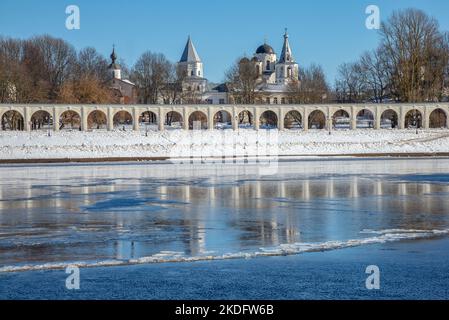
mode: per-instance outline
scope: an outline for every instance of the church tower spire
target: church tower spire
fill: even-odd
[[[298,80],[299,74],[299,66],[295,61],[293,57],[291,48],[289,42],[289,37],[286,28],[285,30],[284,37],[284,41],[282,51],[278,62],[276,65],[276,82],[279,84],[286,84],[293,80]]]
[[[114,64],[117,58],[117,56],[115,52],[115,45],[113,45],[113,50],[110,56],[111,60],[112,60],[112,64]]]
[[[180,61],[181,62],[201,62],[201,60],[191,39],[190,35],[189,34],[188,39],[186,45],[181,58]]]
[[[203,78],[203,64],[193,43],[189,35],[187,42],[180,60],[178,66],[185,73],[187,77],[194,77]]]
[[[113,50],[110,56],[111,60],[111,64],[109,65],[109,69],[111,70],[113,78],[116,79],[121,79],[121,69],[120,65],[116,63],[117,57],[116,53],[115,52],[115,45],[113,45]]]
[[[294,62],[291,49],[288,38],[289,38],[287,31],[287,27],[286,29],[285,27],[284,40],[283,46],[279,62],[283,63],[288,62]]]

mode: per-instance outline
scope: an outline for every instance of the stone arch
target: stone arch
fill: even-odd
[[[204,112],[200,111],[195,111],[190,114],[188,119],[189,123],[189,129],[192,130],[198,130],[207,129],[208,120],[206,115]]]
[[[79,113],[73,110],[67,110],[63,112],[62,112],[60,116],[59,117],[59,129],[62,130],[64,129],[69,130],[73,130],[73,129],[77,130],[81,130],[81,118]]]
[[[447,128],[447,114],[444,110],[440,108],[436,108],[430,113],[429,118],[429,128]]]
[[[132,130],[133,129],[132,124],[133,126],[133,118],[130,112],[129,112],[125,110],[119,110],[114,114],[113,119],[113,125],[114,129]]]
[[[311,129],[324,129],[326,126],[326,118],[325,113],[321,110],[315,110],[311,112],[308,117],[308,128]]]
[[[349,129],[351,126],[351,120],[349,112],[343,109],[338,109],[340,110],[335,111],[332,117],[332,122],[333,128],[338,129]]]
[[[394,110],[392,109],[388,109],[382,112],[380,119],[380,127],[383,128],[397,128],[399,123],[398,118],[398,113]]]
[[[238,115],[238,127],[241,128],[253,128],[254,126],[254,117],[252,113],[248,110],[242,110]]]
[[[147,110],[147,111],[142,112],[138,119],[140,128],[144,128],[146,130],[150,129],[155,130],[157,130],[157,126],[158,122],[157,116],[155,112]]]
[[[171,128],[176,129],[174,128],[181,129],[183,126],[183,118],[181,114],[179,112],[175,111],[170,111],[166,113],[165,118],[165,122],[164,124],[167,128]]]
[[[15,110],[9,110],[5,112],[4,112],[1,118],[1,126],[2,130],[21,131],[23,131],[25,126],[24,118],[23,116],[19,111]]]
[[[404,128],[420,128],[422,127],[423,119],[422,112],[416,109],[413,109],[408,111],[405,115],[404,122]]]
[[[278,128],[278,116],[275,111],[269,110],[265,110],[261,115],[259,120],[260,122],[260,128],[263,129],[273,129]]]
[[[284,118],[284,128],[287,129],[299,129],[303,128],[303,118],[301,114],[298,110],[292,110],[288,112],[287,112]]]
[[[87,121],[87,125],[88,129],[92,130],[99,129],[106,129],[107,127],[107,118],[106,113],[100,110],[93,110],[88,114]]]
[[[52,128],[53,122],[53,118],[49,112],[45,110],[39,110],[35,112],[34,112],[31,117],[31,130],[39,130],[43,129],[47,130]]]
[[[357,113],[356,120],[356,128],[374,128],[374,114],[371,110],[367,109],[362,109]]]
[[[219,129],[223,129],[232,128],[232,116],[228,111],[224,110],[221,110],[216,112],[213,118],[213,122],[214,128]]]

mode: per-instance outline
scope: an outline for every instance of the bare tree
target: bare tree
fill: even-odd
[[[26,59],[28,59],[28,65],[32,64],[36,62],[41,67],[38,74],[41,79],[49,85],[48,97],[51,101],[56,98],[59,90],[63,83],[70,78],[72,72],[76,62],[76,52],[74,48],[64,40],[51,37],[47,35],[32,38],[28,43],[26,50]],[[33,75],[36,76],[36,70]],[[42,61],[35,61],[39,59]]]
[[[382,103],[387,93],[388,83],[389,85],[389,79],[387,69],[387,58],[382,50],[379,47],[378,49],[365,53],[361,56],[360,61],[360,66],[362,74],[362,81],[364,81],[366,86],[365,87],[367,91],[366,96],[372,100],[377,103]]]
[[[362,69],[360,63],[345,63],[340,65],[338,69],[338,74],[335,85],[335,89],[336,97],[338,102],[345,103],[360,102],[364,100],[366,92],[366,83]]]
[[[97,52],[95,48],[89,47],[83,49],[78,53],[78,57],[76,63],[72,76],[75,78],[80,79],[85,76],[94,77],[100,81],[105,82],[109,81],[111,76],[109,70],[107,61],[102,55]]]
[[[143,54],[138,60],[131,71],[131,78],[138,87],[138,93],[140,101],[145,104],[157,104],[162,95],[162,90],[169,82],[172,69],[172,65],[163,54],[155,53],[148,51]]]
[[[39,100],[41,92],[34,84],[30,73],[27,69],[23,62],[24,56],[24,41],[8,38],[0,38],[0,102],[33,102]]]
[[[406,102],[426,101],[440,99],[444,80],[444,73],[449,61],[447,37],[439,31],[439,23],[433,18],[428,16],[422,11],[414,9],[395,12],[386,22],[382,23],[380,32],[382,39],[381,50],[385,52],[387,58],[387,68],[390,76],[392,93],[400,100]]]
[[[289,84],[288,88],[290,95],[296,103],[321,103],[327,100],[329,96],[329,89],[324,72],[321,66],[313,64],[307,68],[300,68],[299,77],[299,81],[294,81]]]
[[[113,90],[105,85],[105,84],[95,77],[91,75],[85,75],[71,81],[67,81],[59,88],[56,100],[61,103],[78,103],[93,104],[114,103],[118,102],[113,93]]]
[[[257,86],[260,82],[259,75],[256,66],[254,62],[245,57],[237,60],[235,64],[227,71],[225,75],[230,94],[234,101],[238,103],[251,104],[255,104],[257,97],[256,90]]]
[[[109,88],[110,76],[107,61],[94,48],[87,48],[80,51],[78,55],[72,46],[65,41],[47,36],[39,36],[28,40],[6,39],[0,38],[0,102],[46,102],[97,103],[116,102],[115,95]]]

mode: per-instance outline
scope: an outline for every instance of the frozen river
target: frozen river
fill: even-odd
[[[416,241],[438,241],[449,232],[449,159],[382,159],[282,161],[268,170],[261,170],[258,164],[174,164],[170,163],[15,166],[0,166],[0,281],[17,274],[61,268],[71,264],[83,266],[110,266],[146,265],[158,262],[226,261],[230,259],[293,255],[309,252],[332,251],[338,253],[342,248],[361,247],[367,254],[371,245],[393,243],[400,245]]]

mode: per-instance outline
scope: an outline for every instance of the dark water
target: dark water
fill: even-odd
[[[192,292],[193,288],[185,288],[189,294],[177,296],[171,287],[164,293],[143,293],[135,288],[135,281],[147,279],[138,271],[159,272],[174,281],[186,277],[186,273],[199,268],[207,285],[207,274],[220,283],[220,276],[208,273],[208,268],[217,268],[232,279],[245,268],[260,268],[277,273],[287,284],[289,276],[298,277],[307,282],[306,274],[314,268],[315,275],[328,274],[319,259],[341,260],[343,271],[357,264],[348,252],[360,252],[367,255],[377,252],[387,252],[391,261],[400,263],[401,256],[379,248],[383,246],[397,246],[399,252],[408,252],[407,248],[425,240],[423,254],[412,259],[427,271],[448,266],[437,263],[442,256],[428,258],[437,249],[431,245],[448,234],[449,228],[449,159],[409,160],[350,160],[281,162],[267,175],[262,175],[258,164],[141,164],[66,166],[28,166],[0,167],[0,297],[39,297],[22,288],[32,278],[31,284],[58,278],[65,271],[40,271],[73,264],[94,266],[120,264],[124,266],[83,269],[93,286],[125,275],[130,279],[121,284],[129,295],[111,293],[105,297],[196,298],[244,298],[247,291],[236,288],[221,291],[210,283],[207,294]],[[270,285],[272,278],[263,272],[255,272],[253,281],[262,281],[263,285]],[[247,298],[268,297],[262,285]],[[307,292],[302,295],[277,293],[279,298],[307,298]],[[93,298],[102,291],[89,290],[83,296]],[[301,268],[284,270],[289,263],[301,264]],[[286,254],[300,254],[290,257],[260,257]],[[155,260],[174,262],[154,265]],[[326,298],[326,294],[315,294],[313,298]],[[332,250],[327,252],[303,253],[317,250]],[[444,290],[435,296],[446,298]],[[203,260],[195,263],[175,262]],[[201,281],[202,275],[191,278]],[[250,260],[233,259],[255,257]]]
[[[201,299],[370,299],[449,299],[449,240],[438,238],[430,240],[418,240],[366,246],[323,252],[307,253],[296,255],[249,259],[210,261],[183,263],[146,264],[130,266],[87,268],[80,271],[80,290],[67,290],[64,283],[68,275],[62,270],[34,271],[0,274],[0,299]],[[380,290],[366,290],[365,283],[367,275],[365,272],[366,266],[376,264],[380,270]]]

